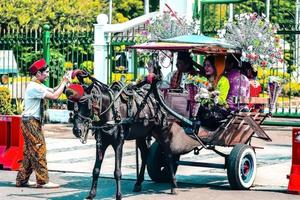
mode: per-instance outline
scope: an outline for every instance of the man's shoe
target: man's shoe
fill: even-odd
[[[17,183],[16,186],[17,187],[36,187],[36,182],[30,181],[27,182],[22,184]]]
[[[55,183],[49,182],[45,184],[40,185],[42,184],[38,184],[37,187],[38,188],[43,188],[47,189],[58,188],[60,187],[60,185]]]

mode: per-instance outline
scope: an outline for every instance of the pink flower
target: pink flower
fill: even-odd
[[[143,35],[147,36],[148,35],[148,31],[144,30],[140,33]]]
[[[265,60],[261,62],[261,66],[263,67],[267,66],[267,60],[266,62]]]

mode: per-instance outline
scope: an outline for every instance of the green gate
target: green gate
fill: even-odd
[[[126,47],[141,42],[140,40],[142,36],[142,32],[146,29],[146,25],[142,24],[125,32],[119,33],[114,33],[111,37],[107,50],[108,54],[108,75],[109,75],[108,79],[109,83],[116,81],[130,82],[134,81],[141,76],[145,75],[147,72],[145,66],[145,64],[142,59],[137,53],[136,50],[127,50]]]
[[[299,26],[296,27],[295,23],[296,9],[296,5],[295,1],[277,0],[272,0],[269,11],[270,15],[270,21],[272,22],[276,21],[279,28],[277,34],[282,40],[283,53],[285,62],[283,66],[272,69],[268,69],[265,71],[259,71],[259,81],[263,88],[262,96],[267,95],[267,84],[268,76],[272,75],[276,75],[286,80],[286,84],[283,87],[282,94],[279,98],[276,105],[275,116],[296,117],[300,117],[300,79],[298,78],[300,70],[297,62],[296,61],[296,55],[298,55],[297,48],[299,52],[299,44],[298,47],[300,32]],[[217,3],[215,2],[222,2],[222,0],[217,1],[203,0],[202,7],[202,12],[194,12],[194,17],[199,18],[201,22],[200,29],[204,35],[216,36],[218,30],[221,29],[228,19],[230,10],[229,8],[229,4]],[[255,12],[261,15],[265,13],[267,9],[265,1],[251,0],[246,1],[238,1],[243,3],[233,4],[234,15],[247,12]],[[198,0],[195,0],[195,10],[198,10],[197,5]]]

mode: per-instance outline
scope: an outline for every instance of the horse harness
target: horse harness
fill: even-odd
[[[147,104],[147,100],[150,99],[152,106],[153,104],[154,110],[152,114],[153,118],[157,118],[158,112],[160,110],[157,102],[153,102],[153,99],[150,97],[151,89],[147,92],[145,96],[143,97],[144,93],[143,93],[132,88],[130,88],[130,85],[125,85],[119,81],[115,83],[110,87],[100,82],[94,82],[92,88],[93,86],[94,91],[89,94],[85,95],[80,99],[79,103],[87,102],[88,109],[91,110],[90,116],[84,116],[78,112],[78,105],[74,105],[74,111],[78,114],[80,118],[84,119],[84,124],[89,124],[87,129],[93,130],[93,135],[97,129],[109,135],[112,135],[118,129],[119,125],[127,125],[135,123],[139,120],[139,115]],[[120,113],[114,105],[118,98],[122,101],[126,103],[127,109],[127,117],[122,119]],[[103,100],[103,91],[107,91],[110,99],[110,103],[108,107],[102,112]],[[111,108],[113,115],[113,121],[101,122],[101,117],[105,115]],[[137,107],[137,111],[133,116],[133,107],[132,102],[135,101]],[[135,97],[135,96],[139,95],[143,99],[141,103],[138,102]],[[147,125],[149,123],[149,119],[147,115],[144,120],[144,125]],[[115,95],[114,90],[119,90]],[[97,126],[95,123],[92,122],[97,122]],[[152,111],[150,108],[150,112]]]

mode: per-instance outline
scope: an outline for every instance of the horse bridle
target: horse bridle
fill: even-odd
[[[83,120],[84,127],[87,127],[87,130],[80,139],[82,143],[86,143],[88,133],[89,129],[94,131],[98,129],[102,129],[108,127],[113,127],[119,124],[120,122],[120,117],[117,112],[115,108],[114,104],[116,101],[121,95],[128,86],[129,85],[125,85],[121,87],[121,88],[115,96],[114,93],[112,89],[106,85],[102,84],[103,83],[98,84],[98,82],[95,82],[93,86],[94,88],[95,86],[98,94],[87,94],[80,98],[79,102],[74,102],[74,115],[76,115],[81,119]],[[101,126],[97,126],[93,124],[96,112],[99,119],[109,111],[111,109],[113,109],[113,113],[114,123],[107,125],[102,124]],[[103,96],[103,91],[100,89],[104,87],[104,90],[108,91],[110,102],[109,106],[104,110],[102,112]],[[82,104],[86,102],[88,103],[89,116],[85,116],[80,113],[78,104]]]

